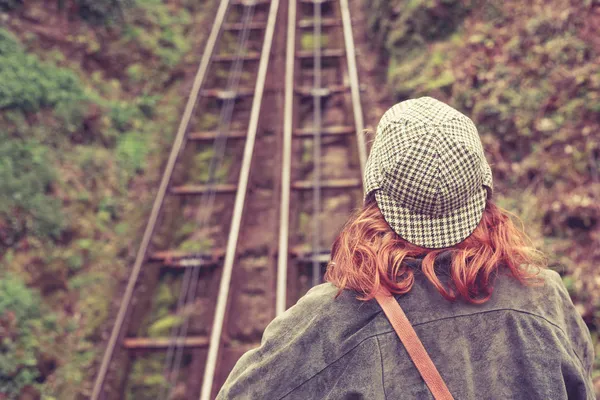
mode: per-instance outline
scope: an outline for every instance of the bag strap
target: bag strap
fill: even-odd
[[[387,289],[382,288],[375,298],[383,310],[407,351],[410,357],[436,400],[454,400],[442,378],[412,326],[396,299],[391,295]]]

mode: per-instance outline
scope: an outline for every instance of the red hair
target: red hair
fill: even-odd
[[[420,269],[426,277],[447,300],[453,301],[460,297],[471,303],[481,304],[490,299],[493,291],[493,276],[502,268],[523,284],[531,283],[541,268],[546,266],[546,257],[532,245],[528,236],[514,225],[508,214],[516,216],[488,200],[482,219],[471,235],[457,245],[441,249],[430,249],[414,245],[404,240],[390,228],[380,211],[372,194],[366,200],[364,206],[350,218],[333,244],[331,261],[327,268],[325,279],[339,288],[338,296],[344,288],[358,292],[360,300],[371,300],[382,286],[396,294],[404,294],[410,291],[414,282],[414,269],[402,260],[423,256]],[[449,271],[450,283],[445,287],[436,273],[434,263],[439,254],[451,251],[451,261]],[[526,270],[527,265],[533,267]]]

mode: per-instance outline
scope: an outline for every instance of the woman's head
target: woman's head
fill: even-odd
[[[400,102],[385,112],[378,125],[376,135],[365,168],[364,179],[366,196],[373,193],[382,214],[392,229],[404,239],[414,244],[429,248],[441,248],[453,246],[469,236],[481,219],[486,203],[493,193],[492,171],[485,157],[483,147],[476,128],[470,118],[444,103],[431,97],[421,97]]]
[[[524,233],[516,228],[506,212],[491,202],[493,190],[491,169],[486,159],[476,127],[468,117],[444,103],[430,97],[402,101],[385,112],[378,125],[376,136],[365,169],[365,204],[347,224],[335,242],[332,251],[332,260],[325,278],[339,287],[353,289],[361,293],[363,300],[373,297],[381,285],[396,293],[406,293],[412,287],[414,276],[413,268],[402,262],[407,257],[423,256],[421,269],[443,296],[450,300],[462,297],[472,302],[483,302],[490,298],[492,277],[501,265],[505,265],[517,279],[524,282],[532,274],[520,268],[522,264],[539,265],[543,262],[543,255],[527,245],[528,239]],[[440,253],[451,252],[450,286],[444,286],[434,268],[434,262]]]
[[[414,282],[415,269],[404,261],[411,258],[422,258],[419,269],[446,299],[454,300],[460,297],[472,303],[481,303],[488,300],[493,290],[493,278],[499,268],[504,268],[522,283],[533,280],[537,268],[545,266],[545,256],[534,248],[526,234],[514,225],[509,212],[488,200],[482,219],[470,236],[455,246],[439,249],[429,249],[412,244],[403,239],[392,230],[379,210],[373,195],[366,199],[364,206],[351,217],[333,244],[331,261],[324,278],[341,289],[351,289],[357,291],[363,300],[369,300],[383,286],[393,293],[402,294],[409,292]],[[439,269],[433,268],[437,257],[449,251],[452,258],[447,270],[440,273],[448,274],[449,284],[442,283]]]

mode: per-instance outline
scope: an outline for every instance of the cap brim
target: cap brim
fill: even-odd
[[[395,200],[380,190],[375,191],[376,201],[386,221],[395,232],[404,239],[413,244],[427,248],[436,249],[448,247],[458,244],[469,236],[475,229],[481,220],[486,204],[487,190],[482,186],[478,192],[465,204],[449,213],[438,217],[414,212],[402,206]]]

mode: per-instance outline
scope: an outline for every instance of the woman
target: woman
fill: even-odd
[[[558,273],[545,268],[545,257],[528,244],[527,236],[513,225],[506,212],[492,202],[492,176],[475,126],[468,117],[436,99],[426,97],[400,102],[382,116],[365,170],[365,205],[349,220],[332,247],[332,259],[325,276],[327,282],[313,288],[292,307],[267,326],[260,347],[248,352],[239,360],[218,395],[218,399],[432,399],[431,392],[374,296],[391,291],[406,315],[454,399],[594,399],[591,374],[594,357],[590,333],[572,303]]]

